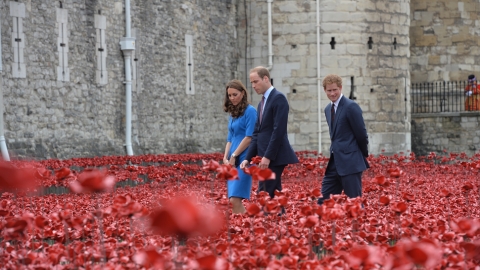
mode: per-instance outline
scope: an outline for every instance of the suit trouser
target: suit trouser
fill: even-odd
[[[343,190],[348,197],[351,198],[360,197],[362,194],[362,180],[361,180],[363,172],[356,173],[348,175],[342,176],[338,174],[334,160],[334,156],[332,152],[322,183],[322,188],[321,192],[323,197],[318,199],[318,204],[322,205],[324,200],[329,199],[331,194],[341,194]],[[348,164],[343,165],[348,167]]]
[[[282,189],[281,180],[281,176],[283,172],[286,165],[281,165],[279,166],[273,166],[269,167],[270,170],[275,173],[275,178],[274,180],[270,180],[260,181],[259,183],[258,192],[263,191],[264,191],[268,192],[271,198],[273,199],[275,190],[281,191]]]

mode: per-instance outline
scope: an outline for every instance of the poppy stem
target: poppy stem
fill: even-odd
[[[336,246],[335,245],[336,239],[336,225],[335,221],[333,221],[332,226],[332,247]]]
[[[479,182],[478,188],[479,194],[478,199],[478,203],[480,206],[480,177],[477,178]]]
[[[231,256],[232,257],[231,236],[229,220],[230,220],[230,209],[227,208],[226,215],[227,234],[229,246],[229,259],[230,263],[232,260]],[[227,195],[228,193],[228,186],[227,188]]]
[[[251,223],[250,221],[251,227],[251,232],[253,236],[252,240],[253,239],[253,241],[252,241],[253,243],[253,250],[256,250],[255,239],[255,233],[253,228],[253,224],[254,220],[253,219],[253,215],[251,218]]]
[[[467,205],[466,209],[468,218],[470,218],[470,212],[469,201],[468,196],[469,198],[469,193],[468,191],[464,193],[465,198],[466,202],[466,207]]]
[[[179,255],[177,254],[181,252],[180,250],[182,243],[184,240],[179,237],[178,241],[179,241],[178,245],[175,244],[176,240],[175,237],[172,236],[172,245],[173,261],[175,269],[182,269],[182,262],[179,260],[178,259]]]
[[[227,207],[226,216],[227,233],[228,237],[229,249],[229,262],[232,262],[232,253],[231,236],[229,220],[230,220],[230,209],[232,208],[231,206],[232,204],[228,196],[228,181],[230,180],[227,180],[226,183],[226,188],[227,194],[228,204],[230,207]],[[213,194],[213,190],[212,188],[212,192]]]
[[[399,177],[397,177],[396,180],[396,184],[395,195],[395,199],[398,200],[399,185]]]
[[[96,215],[98,222],[100,236],[100,240],[102,256],[102,262],[105,263],[106,261],[106,253],[103,236],[103,226],[101,214],[100,209],[100,196],[101,195],[97,194],[97,215]]]
[[[451,211],[450,204],[448,199],[446,199],[447,203],[448,211],[448,217],[447,217],[449,229],[451,232],[451,224],[450,226],[451,218]]]
[[[309,259],[312,260],[314,256],[313,247],[312,234],[313,228],[312,226],[309,230],[309,240],[308,238],[310,250],[309,255]]]
[[[63,220],[65,239],[65,246],[68,246],[69,242],[68,226],[67,222],[64,220]]]
[[[128,219],[130,219],[130,234],[131,240],[129,241],[133,241],[134,235],[133,224],[133,220],[132,216]]]
[[[177,190],[178,193],[179,189],[179,177],[176,177],[176,181],[177,185],[176,184]]]
[[[398,242],[400,238],[400,214],[397,214],[396,230],[396,233],[395,242]]]
[[[175,244],[175,238],[176,237],[172,236],[171,245],[173,257],[172,256],[173,264],[176,265],[177,261],[176,262],[177,258],[177,250]]]
[[[214,202],[213,194],[214,190],[214,186],[216,177],[216,173],[213,173],[213,177],[211,183],[211,190],[210,195],[212,202],[213,204]],[[227,191],[227,195],[228,197],[228,193]]]
[[[352,220],[352,230],[354,241],[356,238],[357,229],[358,227],[357,218],[356,218]]]

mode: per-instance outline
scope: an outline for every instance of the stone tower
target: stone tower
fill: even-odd
[[[374,154],[383,153],[387,154],[410,150],[409,88],[410,82],[409,66],[410,48],[409,34],[410,20],[410,0],[389,1],[381,0],[338,1],[332,0],[304,1],[272,1],[245,0],[238,3],[239,24],[238,29],[239,36],[245,35],[245,40],[239,38],[240,56],[237,76],[248,83],[248,69],[258,65],[268,66],[272,58],[271,76],[275,87],[287,95],[290,105],[289,138],[295,150],[311,150],[320,149],[324,154],[328,154],[330,141],[327,124],[322,110],[329,102],[321,86],[322,79],[326,74],[335,73],[343,78],[343,94],[347,97],[354,98],[363,111],[370,142],[369,151]],[[272,42],[270,47],[268,25],[271,18],[271,38]],[[259,99],[255,94],[252,103],[257,104]]]

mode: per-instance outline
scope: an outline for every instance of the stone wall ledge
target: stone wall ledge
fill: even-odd
[[[415,118],[442,117],[480,117],[480,111],[473,111],[469,112],[447,112],[427,113],[415,113],[411,115],[412,119]]]

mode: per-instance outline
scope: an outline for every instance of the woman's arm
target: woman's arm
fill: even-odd
[[[231,142],[227,142],[225,148],[224,156],[223,159],[223,163],[225,164],[229,163],[228,159],[229,155],[229,153],[231,146]]]
[[[230,158],[229,163],[234,166],[235,166],[235,163],[236,159],[240,158],[239,156],[249,145],[251,141],[251,137],[249,136],[245,136],[247,137],[244,137],[239,145],[232,154],[235,154],[236,156],[235,158],[231,157]]]

